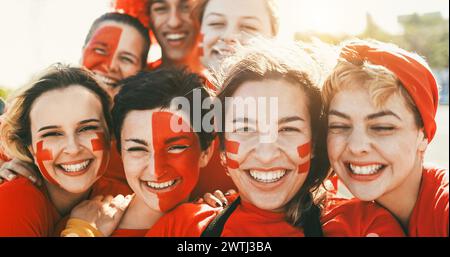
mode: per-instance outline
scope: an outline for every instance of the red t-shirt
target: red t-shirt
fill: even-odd
[[[220,190],[224,193],[230,189],[236,189],[236,188],[232,180],[226,173],[226,169],[221,165],[220,158],[220,152],[219,139],[217,138],[212,142],[214,148],[214,152],[212,157],[206,167],[200,169],[199,179],[191,194],[191,199],[194,200],[199,197],[203,197],[204,193],[212,193],[216,190]]]
[[[422,178],[419,194],[409,222],[408,233],[410,237],[429,236],[441,236],[445,237],[449,236],[449,177],[448,170],[433,168],[424,168]]]
[[[392,216],[383,208],[373,203],[356,200],[342,200],[325,210],[321,219],[324,236],[404,236],[402,228]],[[303,229],[294,227],[287,222],[283,213],[278,213],[262,210],[244,201],[242,201],[226,222],[222,232],[221,236],[244,237],[300,237],[304,236]],[[188,203],[182,205],[164,216],[150,229],[146,236],[175,236],[198,237],[207,226],[223,208],[213,208],[205,204],[196,204]]]
[[[43,186],[42,190],[31,183],[27,178],[20,177],[12,181],[0,184],[0,236],[51,236],[53,232],[55,225],[61,218],[56,209],[49,199]]]
[[[111,149],[110,158],[106,173],[101,177],[116,179],[126,184],[127,184],[127,182],[121,157],[117,149],[115,140],[111,140]]]
[[[149,229],[116,229],[111,236],[112,237],[144,237],[148,230]]]

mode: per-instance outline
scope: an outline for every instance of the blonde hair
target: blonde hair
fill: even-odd
[[[421,117],[413,100],[396,75],[385,67],[381,65],[375,65],[366,60],[349,62],[349,61],[340,58],[337,64],[325,81],[322,88],[322,96],[326,113],[329,110],[330,104],[333,98],[339,91],[357,86],[366,88],[369,92],[370,99],[374,105],[378,108],[382,107],[390,97],[396,94],[400,96],[404,99],[407,106],[413,113],[418,127],[422,127],[423,123]]]

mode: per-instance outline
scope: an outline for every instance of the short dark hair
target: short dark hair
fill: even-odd
[[[189,115],[191,124],[194,124],[194,89],[200,90],[201,100],[202,101],[210,96],[204,87],[203,79],[199,75],[189,72],[185,69],[166,68],[150,71],[143,71],[135,75],[122,80],[120,84],[121,89],[114,99],[114,106],[112,110],[115,137],[117,142],[117,147],[120,153],[121,145],[121,132],[126,115],[133,110],[148,110],[160,107],[165,108],[170,108],[171,100],[177,97],[184,97],[189,101],[190,109]],[[213,132],[206,132],[202,127],[199,131],[195,131],[198,136],[202,150],[206,150],[211,143],[214,137]],[[201,116],[202,120],[209,110],[201,108]]]
[[[150,47],[151,42],[148,29],[136,18],[127,14],[115,12],[110,12],[104,14],[96,19],[91,26],[87,35],[84,42],[85,47],[101,23],[107,21],[112,21],[123,24],[128,25],[136,29],[143,38],[145,42],[145,44],[142,55],[142,67],[146,67],[148,54]]]

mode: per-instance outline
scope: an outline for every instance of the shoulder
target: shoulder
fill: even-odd
[[[53,213],[51,204],[43,192],[42,192],[27,179],[25,178],[19,178],[12,181],[0,185],[0,228],[1,234],[16,236],[22,235],[27,236],[36,236],[49,235],[53,227]]]
[[[322,218],[322,222],[325,234],[329,236],[403,236],[404,233],[400,225],[394,217],[384,208],[373,202],[362,201],[355,198],[350,200],[343,199],[336,201],[334,205],[325,210],[325,212]]]
[[[222,209],[223,208],[214,208],[206,204],[184,203],[172,211],[166,214],[151,228],[147,234],[147,236],[187,236],[196,237],[200,236],[203,231]]]
[[[437,168],[429,168],[424,168],[423,173],[422,189],[421,190],[420,201],[419,205],[424,204],[430,204],[430,211],[438,212],[442,212],[446,213],[448,220],[449,198],[449,179],[448,170]]]
[[[10,182],[6,182],[0,185],[0,201],[1,203],[0,208],[5,207],[6,203],[7,204],[17,207],[24,205],[29,207],[34,206],[40,206],[47,203],[47,199],[43,192],[36,186],[30,181],[26,178],[20,177]]]

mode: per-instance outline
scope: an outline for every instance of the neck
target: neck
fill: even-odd
[[[45,182],[45,186],[47,190],[49,198],[55,207],[58,213],[62,216],[69,214],[73,207],[74,207],[83,200],[87,199],[89,194],[91,190],[90,189],[84,192],[78,193],[72,193],[65,190],[56,185],[54,185],[46,181]]]
[[[165,67],[173,67],[182,68],[186,67],[191,72],[197,73],[198,74],[202,74],[204,68],[200,61],[200,58],[198,57],[197,50],[192,50],[190,54],[188,54],[185,58],[176,60],[170,59],[163,55],[162,58],[162,66]]]
[[[390,211],[400,222],[403,227],[407,229],[409,225],[409,221],[417,200],[420,189],[421,182],[422,178],[422,164],[419,160],[403,183],[398,186],[391,191],[380,197],[375,201]]]
[[[126,229],[150,229],[159,219],[165,213],[151,208],[141,199],[136,195],[132,200],[123,217],[120,224],[119,223],[119,228]]]

